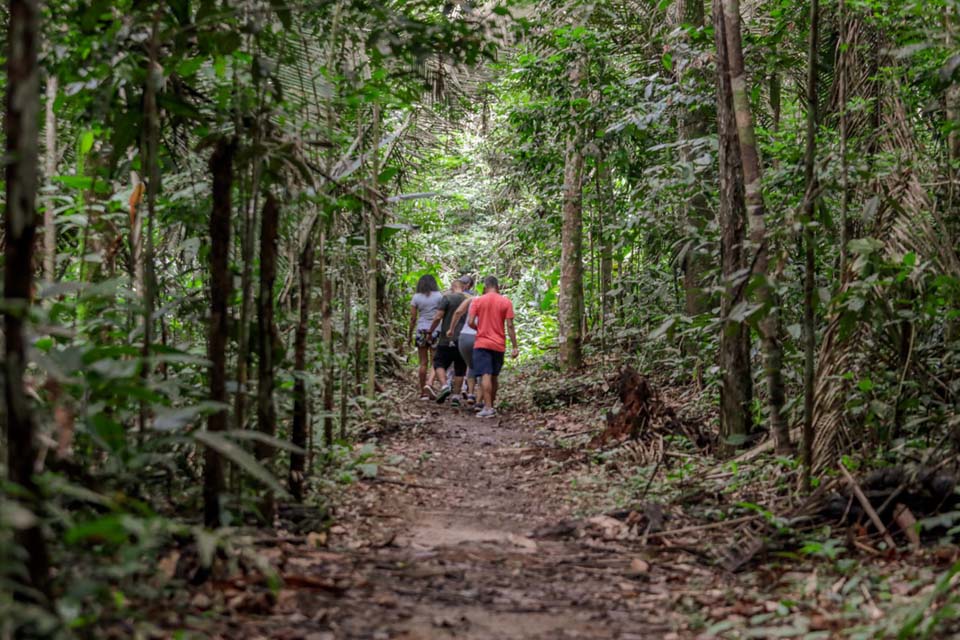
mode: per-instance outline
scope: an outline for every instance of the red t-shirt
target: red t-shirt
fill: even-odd
[[[477,334],[474,347],[501,352],[506,352],[506,341],[504,327],[505,320],[514,318],[514,312],[512,302],[506,297],[494,292],[490,292],[483,295],[473,301],[470,312],[473,316],[477,316]]]

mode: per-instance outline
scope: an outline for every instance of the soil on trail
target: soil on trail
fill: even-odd
[[[690,593],[675,583],[709,571],[682,563],[675,553],[669,561],[655,561],[602,529],[619,523],[603,515],[595,523],[596,535],[575,535],[563,461],[574,453],[548,440],[528,422],[508,414],[495,420],[475,418],[471,411],[420,403],[411,419],[378,436],[381,464],[377,478],[355,488],[345,506],[340,507],[324,549],[301,543],[282,543],[265,551],[286,581],[266,615],[245,615],[243,606],[223,636],[331,640],[335,638],[481,639],[626,638],[688,637],[685,616],[673,605]],[[543,473],[545,460],[560,473]]]

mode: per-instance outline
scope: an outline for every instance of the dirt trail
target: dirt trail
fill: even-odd
[[[667,583],[678,579],[677,574],[612,540],[572,535],[563,525],[569,509],[562,497],[567,477],[542,472],[545,457],[560,460],[571,451],[561,449],[508,415],[497,420],[480,420],[471,413],[424,403],[416,407],[417,418],[379,439],[383,463],[379,477],[353,491],[354,502],[340,512],[325,550],[289,545],[277,549],[281,574],[301,576],[311,589],[285,587],[268,616],[240,619],[232,632],[245,637],[294,638],[329,640],[336,638],[475,639],[632,638],[688,637],[674,604],[683,594]]]

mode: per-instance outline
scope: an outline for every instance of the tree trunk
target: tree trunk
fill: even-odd
[[[948,185],[947,196],[947,212],[955,212],[954,205],[957,199],[958,181],[958,163],[960,163],[960,134],[955,127],[960,118],[960,85],[952,80],[945,93],[945,114],[947,123],[952,125],[947,136]],[[954,52],[955,29],[954,24],[957,9],[955,3],[947,2],[944,6],[944,29],[946,49]],[[952,224],[950,230],[954,235],[960,232],[960,222],[957,218],[957,214],[953,213],[950,220]]]
[[[849,74],[849,54],[846,47],[839,47],[837,60],[840,110],[839,121],[839,149],[841,168],[841,187],[839,269],[838,288],[846,280],[848,245],[851,238],[851,232],[849,216],[850,198],[848,144],[848,120],[847,97]],[[845,0],[840,0],[839,5],[840,38],[842,43],[847,34],[847,9]]]
[[[727,58],[744,180],[747,215],[751,242],[755,251],[753,275],[759,275],[758,296],[763,308],[759,326],[764,354],[771,430],[778,454],[791,454],[793,450],[789,435],[789,428],[784,414],[785,390],[782,372],[783,356],[779,336],[778,302],[768,269],[769,251],[765,220],[765,210],[762,189],[762,173],[749,100],[743,54],[739,6],[739,0],[723,0],[723,9]]]
[[[322,282],[322,290],[323,299],[321,307],[323,355],[322,363],[324,368],[323,383],[323,429],[325,446],[332,447],[334,438],[333,420],[334,406],[334,355],[332,314],[333,304],[333,279],[330,267],[330,253],[327,245],[329,222],[320,237],[323,244],[324,278]]]
[[[351,346],[350,341],[351,313],[351,288],[347,281],[345,269],[341,274],[341,286],[343,290],[343,318],[342,341],[343,361],[340,372],[340,404],[339,435],[344,441],[347,437],[348,425],[347,408],[350,395],[348,381],[348,376]]]
[[[584,306],[582,248],[583,238],[582,203],[582,175],[584,159],[580,146],[582,142],[577,121],[579,114],[571,103],[571,126],[566,145],[563,192],[563,213],[561,247],[561,274],[559,298],[559,330],[560,358],[565,370],[579,369],[583,362],[582,342],[583,338],[582,326]],[[583,73],[582,62],[579,58],[570,69],[569,80],[574,100],[579,96]]]
[[[144,387],[149,386],[151,363],[154,305],[156,293],[156,280],[154,260],[154,248],[153,229],[160,178],[158,158],[159,144],[159,116],[157,100],[157,88],[162,79],[158,77],[159,71],[159,48],[156,22],[153,23],[149,46],[149,58],[145,84],[144,105],[145,128],[143,140],[143,158],[146,181],[147,214],[143,256],[144,264],[143,317],[143,340],[141,348],[141,377]],[[147,401],[141,401],[139,411],[139,436],[141,440],[145,435],[149,413],[149,407]]]
[[[606,351],[606,339],[608,307],[612,306],[613,301],[607,298],[612,286],[613,233],[609,232],[605,223],[609,214],[608,208],[612,208],[615,201],[612,185],[612,179],[606,159],[602,157],[597,174],[597,188],[600,201],[600,211],[598,212],[600,251],[600,269],[599,278],[600,300],[600,350],[603,355]]]
[[[251,201],[244,211],[241,241],[241,257],[242,261],[241,280],[241,304],[238,333],[237,363],[236,367],[237,389],[235,397],[234,428],[240,431],[246,427],[246,413],[249,373],[250,345],[250,327],[254,304],[253,269],[255,250],[255,233],[257,225],[257,215],[259,204],[261,165],[259,158],[254,158],[251,174]],[[253,134],[254,145],[259,144],[260,135],[259,126],[255,122]]]
[[[209,226],[210,236],[210,289],[211,310],[208,341],[208,355],[210,362],[210,399],[215,402],[227,403],[226,380],[226,351],[229,332],[229,318],[228,307],[232,284],[229,262],[232,206],[233,162],[236,146],[234,141],[219,140],[211,157],[209,166],[213,181],[212,188],[212,208]],[[207,527],[220,527],[220,498],[224,490],[224,477],[222,459],[217,451],[208,446],[204,453],[204,521]],[[228,418],[227,410],[223,409],[209,416],[207,424],[208,432],[226,431]]]
[[[720,340],[719,362],[722,378],[720,396],[721,411],[720,416],[721,439],[725,442],[745,439],[754,430],[751,408],[753,393],[750,354],[750,330],[745,323],[728,319],[735,302],[735,292],[738,288],[737,274],[748,268],[745,247],[746,226],[742,166],[739,153],[729,74],[726,63],[726,44],[721,0],[713,0],[713,13],[717,51],[717,107],[719,142],[720,193],[718,214],[721,231],[721,268],[725,291],[721,303],[722,330]]]
[[[710,309],[709,298],[703,291],[704,278],[710,267],[709,255],[700,250],[699,244],[705,229],[711,218],[711,213],[704,190],[695,181],[694,190],[686,202],[686,218],[687,226],[694,234],[687,246],[683,264],[684,276],[685,314],[692,317],[706,312]],[[708,132],[708,113],[703,108],[690,108],[684,112],[680,119],[679,126],[680,139],[689,142],[682,147],[685,162],[692,166],[694,158],[689,141],[705,137]],[[702,0],[682,0],[680,8],[681,23],[700,29],[704,24],[704,4]],[[687,47],[697,46],[687,37]],[[685,343],[685,350],[690,352],[692,343]],[[684,78],[681,73],[676,80],[682,82]]]
[[[45,181],[49,184],[57,172],[57,120],[54,105],[58,90],[58,80],[56,75],[50,75],[47,80],[45,114],[45,140],[44,159]],[[56,268],[57,236],[55,218],[55,200],[52,196],[47,199],[44,211],[44,279],[48,282],[53,282],[56,278]]]
[[[804,346],[804,408],[803,441],[804,479],[805,489],[810,490],[813,461],[813,417],[815,393],[814,384],[816,336],[814,300],[815,280],[815,236],[813,226],[815,217],[817,182],[815,172],[816,152],[816,135],[819,118],[818,114],[817,73],[819,17],[819,0],[810,0],[810,12],[807,90],[807,135],[805,157],[804,237],[805,255],[803,340]]]
[[[369,402],[368,412],[375,398],[376,361],[377,343],[377,308],[378,242],[379,213],[375,189],[368,189],[372,204],[369,211],[368,230],[367,281],[368,295],[367,359],[367,376],[366,395]],[[380,110],[379,105],[375,103],[374,107],[372,132],[373,146],[371,152],[371,174],[370,179],[375,187],[377,185],[379,173],[379,160]]]
[[[257,406],[258,429],[265,435],[272,437],[276,435],[276,416],[273,394],[275,385],[273,356],[277,335],[274,319],[274,289],[277,267],[279,206],[272,193],[268,193],[262,210],[260,248],[260,270],[258,308],[258,373]],[[275,448],[268,443],[257,441],[255,448],[256,458],[269,468]],[[262,509],[264,517],[268,524],[272,524],[275,508],[273,493],[268,493],[265,497]]]
[[[43,502],[33,478],[38,454],[33,417],[23,381],[26,365],[26,340],[24,326],[28,316],[32,284],[34,243],[36,230],[36,205],[38,157],[39,78],[37,56],[40,33],[40,7],[36,0],[10,0],[8,7],[6,102],[5,126],[6,142],[5,193],[6,197],[4,287],[4,364],[5,430],[7,446],[7,469],[10,482],[23,490],[19,498],[22,506],[39,517],[43,510]],[[15,541],[26,551],[26,586],[45,598],[49,596],[49,560],[43,531],[38,521],[15,532]],[[18,598],[26,598],[24,591],[18,591]]]
[[[295,335],[295,374],[293,416],[291,440],[292,444],[303,449],[307,449],[308,413],[308,394],[307,385],[304,377],[306,373],[306,353],[310,308],[310,301],[312,284],[311,280],[314,258],[312,233],[308,233],[305,238],[299,261],[299,318]],[[289,485],[292,496],[298,501],[303,501],[303,490],[305,457],[303,453],[292,452],[290,461]]]

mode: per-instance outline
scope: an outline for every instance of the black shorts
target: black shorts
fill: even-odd
[[[464,376],[466,372],[466,363],[461,355],[457,345],[441,345],[437,346],[434,356],[434,369],[447,369],[452,364],[454,367],[455,376],[460,377]]]
[[[499,376],[504,363],[504,352],[481,348],[475,348],[473,352],[472,361],[472,370],[475,375],[479,376],[486,375]]]

